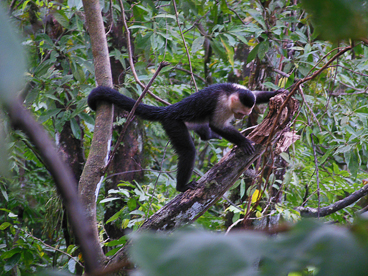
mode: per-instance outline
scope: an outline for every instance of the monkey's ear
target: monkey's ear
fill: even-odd
[[[236,94],[231,94],[229,98],[231,107],[235,106],[233,105],[236,104],[238,101],[239,103],[239,96]]]

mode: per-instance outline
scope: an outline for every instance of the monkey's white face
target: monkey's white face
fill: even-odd
[[[230,96],[230,107],[233,114],[236,119],[241,119],[245,116],[250,114],[251,113],[254,106],[250,108],[243,105],[239,100],[239,98],[237,94],[234,94]]]

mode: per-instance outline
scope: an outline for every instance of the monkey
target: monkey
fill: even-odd
[[[244,154],[251,154],[255,151],[251,141],[246,138],[230,124],[233,119],[241,119],[245,116],[250,114],[255,104],[266,103],[272,97],[284,91],[283,90],[267,91],[254,91],[248,90],[245,86],[232,83],[222,83],[208,86],[176,103],[168,106],[152,106],[141,103],[137,106],[135,114],[145,120],[156,121],[161,123],[175,151],[178,155],[178,164],[176,189],[180,192],[195,188],[196,181],[189,182],[194,167],[196,151],[193,141],[187,129],[194,129],[200,135],[201,139],[206,140],[214,138],[223,138],[236,145],[243,150]],[[92,90],[87,101],[89,106],[92,110],[96,110],[98,103],[102,101],[111,103],[125,110],[130,111],[135,103],[135,100],[121,94],[118,91],[108,87],[100,86]]]

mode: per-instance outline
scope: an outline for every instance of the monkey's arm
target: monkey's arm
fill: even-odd
[[[286,90],[282,89],[278,89],[280,90],[270,91],[254,91],[255,97],[256,95],[256,104],[267,103],[269,102],[269,99],[280,93],[282,93]]]
[[[233,127],[231,126],[226,126],[221,128],[214,125],[210,123],[210,128],[215,132],[230,142],[240,147],[246,154],[250,154],[254,152],[254,148],[251,141],[250,140],[246,138]]]

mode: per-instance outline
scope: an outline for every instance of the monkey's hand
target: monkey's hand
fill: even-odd
[[[276,94],[285,93],[289,94],[288,93],[290,92],[286,89],[281,88],[281,89],[276,90]]]
[[[252,154],[255,150],[253,145],[256,144],[250,140],[245,138],[245,141],[242,143],[241,148],[245,154],[249,155]]]

